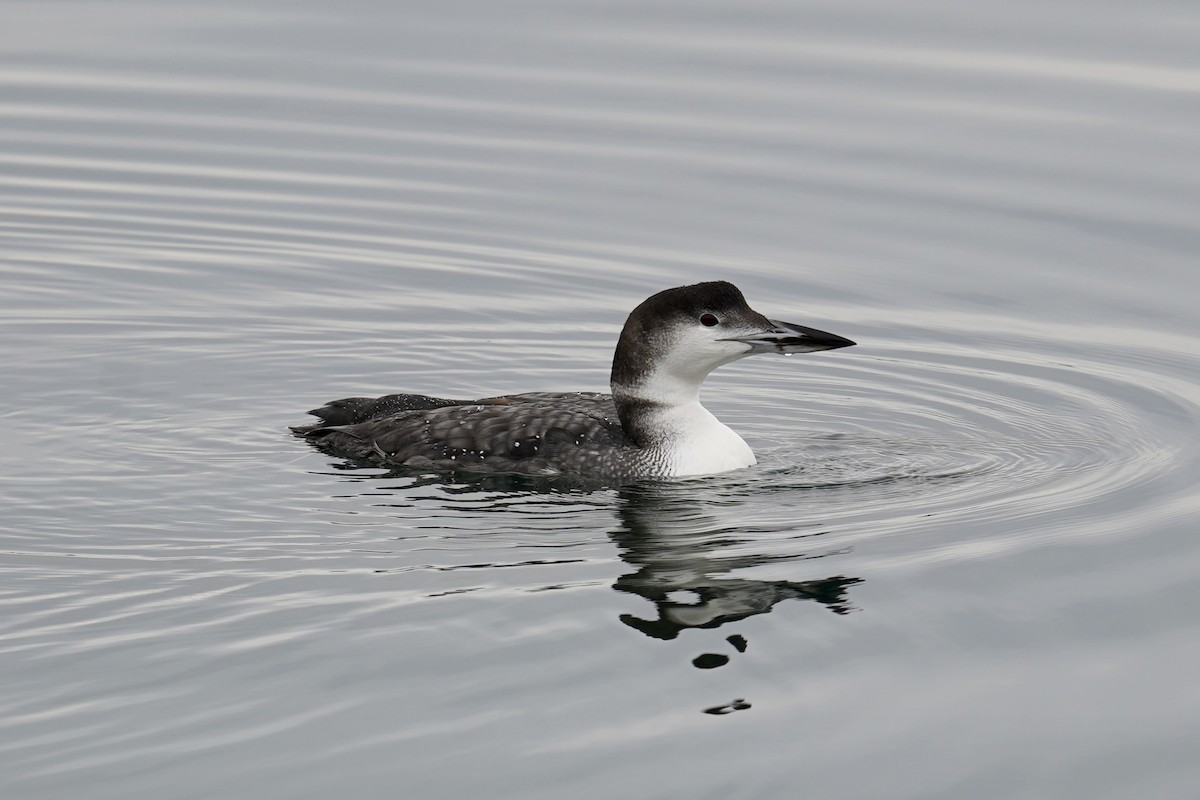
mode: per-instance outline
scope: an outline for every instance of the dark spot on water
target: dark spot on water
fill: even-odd
[[[692,661],[693,665],[700,669],[711,669],[723,666],[729,662],[730,658],[726,655],[711,653],[706,653],[698,656]]]

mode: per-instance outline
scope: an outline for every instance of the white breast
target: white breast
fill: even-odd
[[[722,423],[698,402],[672,408],[655,422],[665,436],[654,449],[660,450],[670,476],[705,475],[753,466],[756,460],[752,450],[738,434]]]

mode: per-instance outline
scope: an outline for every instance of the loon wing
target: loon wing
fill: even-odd
[[[612,398],[600,393],[544,393],[509,395],[468,401],[399,394],[376,398],[350,398],[332,402],[314,412],[324,423],[294,428],[325,452],[389,466],[423,467],[445,470],[478,470],[529,473],[576,471],[593,455],[633,446],[622,430]]]

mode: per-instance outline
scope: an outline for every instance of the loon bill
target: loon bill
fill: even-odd
[[[807,327],[771,320],[749,308],[740,290],[728,282],[716,281],[669,289],[655,294],[636,307],[626,321],[615,349],[610,380],[611,394],[536,392],[469,400],[444,399],[412,394],[336,400],[310,412],[322,422],[291,429],[327,453],[386,466],[426,470],[545,475],[574,475],[610,481],[711,474],[755,465],[755,456],[743,439],[700,405],[699,389],[710,372],[720,366],[756,353],[806,353],[852,346],[852,340]]]

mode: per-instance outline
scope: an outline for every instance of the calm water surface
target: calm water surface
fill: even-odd
[[[7,798],[409,797],[596,798],[1194,798],[1199,795],[1200,359],[1200,10],[1191,2],[913,3],[325,3],[5,2],[0,30],[0,481],[0,792]],[[706,402],[760,454],[757,468],[720,476],[596,491],[351,469],[286,434],[308,409],[334,397],[405,390],[466,397],[536,389],[603,390],[616,332],[631,307],[657,289],[715,277],[736,281],[758,311],[854,337],[857,349],[786,359],[762,356],[721,369],[706,387]]]

